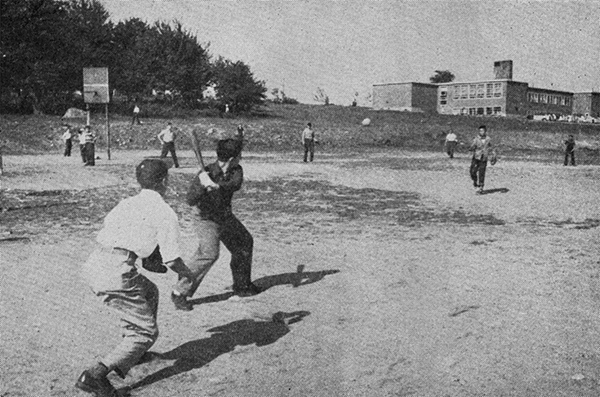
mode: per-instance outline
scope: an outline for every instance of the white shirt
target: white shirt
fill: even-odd
[[[302,133],[302,142],[304,142],[304,140],[311,140],[315,139],[315,135],[314,130],[311,130],[313,129],[307,127],[307,128],[304,129]]]
[[[163,130],[158,134],[158,138],[164,142],[167,143],[171,142],[174,140],[175,136],[174,132],[171,129],[171,127],[167,127],[167,128]]]
[[[180,231],[177,216],[173,209],[166,203],[158,192],[144,188],[138,195],[125,199],[109,212],[105,218],[103,228],[97,236],[97,241],[104,246],[122,248],[133,251],[141,258],[147,258],[159,244],[164,264],[181,257],[179,243]]]
[[[138,106],[135,106],[133,110],[133,113],[137,113],[136,114],[140,112],[140,110]]]
[[[450,132],[452,133],[448,133],[446,137],[446,141],[451,142],[453,142],[457,140],[457,136],[454,133]]]
[[[62,136],[62,139],[65,140],[72,139],[72,133],[68,130],[66,130]]]

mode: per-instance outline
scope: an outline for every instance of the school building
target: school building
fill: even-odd
[[[600,111],[600,93],[577,93],[532,87],[527,83],[512,80],[512,60],[494,62],[494,79],[465,82],[453,82],[436,84],[414,83],[416,82],[379,84],[373,85],[373,109],[378,110],[395,110],[425,112],[436,112],[441,114],[470,115],[525,116],[539,114],[569,115],[574,113],[589,114],[593,116]]]

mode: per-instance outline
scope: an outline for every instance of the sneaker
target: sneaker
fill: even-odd
[[[179,310],[185,311],[189,311],[193,310],[193,306],[192,304],[188,302],[186,297],[182,295],[177,295],[174,293],[171,294],[171,299],[174,304],[176,309]]]
[[[262,292],[261,288],[252,283],[251,282],[248,286],[241,288],[234,288],[233,293],[234,291],[234,294],[240,297],[247,297],[254,296]]]
[[[483,186],[480,186],[478,191],[477,193],[479,194],[483,194],[484,192]]]
[[[108,380],[106,377],[93,377],[86,369],[80,376],[76,382],[75,387],[86,392],[95,394],[95,396],[100,397],[120,397],[117,391]]]

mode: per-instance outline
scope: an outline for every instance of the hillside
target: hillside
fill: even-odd
[[[246,130],[247,146],[249,150],[285,151],[299,148],[300,134],[306,123],[311,121],[319,136],[321,151],[354,151],[360,149],[392,147],[396,148],[440,151],[447,131],[452,128],[462,142],[468,143],[475,134],[479,125],[486,124],[491,135],[504,156],[529,157],[537,159],[544,159],[562,149],[562,143],[568,134],[574,134],[581,154],[588,164],[600,164],[600,125],[586,124],[572,124],[491,117],[456,116],[388,111],[375,111],[369,108],[357,107],[306,105],[276,105],[270,104],[259,116],[232,118],[180,118],[171,120],[175,126],[184,131],[195,127],[204,132],[202,144],[209,145],[212,139],[206,132],[212,127],[234,130],[237,124],[243,124]],[[61,118],[50,116],[31,116],[1,115],[0,122],[5,153],[17,154],[51,152],[60,152],[62,145],[60,138]],[[117,116],[110,120],[111,148],[138,149],[150,149],[160,147],[155,137],[167,120],[156,118],[144,118],[142,126],[131,126],[129,117]],[[98,143],[99,148],[105,147],[106,137],[105,119],[103,114],[93,114],[92,122],[100,136]],[[84,125],[84,119],[76,119],[67,121],[74,126]],[[360,122],[367,117],[371,119],[371,125],[365,128]],[[179,147],[188,146],[187,138],[183,137]]]

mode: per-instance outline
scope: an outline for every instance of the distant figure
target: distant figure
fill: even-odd
[[[227,103],[225,106],[225,113],[229,113],[230,111],[229,105]]]
[[[173,131],[171,122],[168,122],[167,127],[158,134],[158,138],[162,144],[162,150],[159,158],[165,158],[170,151],[174,164],[175,168],[179,168],[179,165],[175,149],[175,143],[176,135],[175,131]]]
[[[85,146],[85,139],[83,134],[84,130],[84,128],[82,128],[78,130],[78,139],[80,151],[81,158],[83,163],[86,163]]]
[[[313,162],[314,156],[314,146],[316,141],[315,137],[315,133],[312,128],[312,124],[309,122],[306,127],[303,131],[301,140],[304,147],[304,156],[303,161],[307,163],[308,157],[309,152],[310,154],[310,162]]]
[[[470,175],[477,193],[482,194],[484,190],[485,177],[488,158],[492,153],[495,158],[495,153],[492,148],[491,144],[491,140],[487,135],[487,129],[485,125],[479,127],[478,136],[473,141],[468,151],[473,151],[472,162],[470,168]]]
[[[84,147],[84,156],[85,160],[84,162],[84,166],[95,166],[95,143],[97,138],[95,134],[91,129],[91,125],[86,125],[82,134],[83,141],[85,146]]]
[[[574,152],[575,146],[575,140],[573,135],[569,135],[567,140],[564,141],[565,147],[565,151],[564,166],[568,166],[569,155],[570,157],[572,166],[576,166],[575,161],[575,156]]]
[[[72,144],[72,140],[73,136],[71,132],[70,125],[67,124],[63,125],[64,130],[65,130],[62,136],[65,146],[64,153],[64,157],[69,157],[71,156]]]
[[[139,126],[141,123],[141,122],[139,118],[140,109],[136,102],[134,105],[133,112],[132,123],[130,124],[134,125],[136,122]]]
[[[455,133],[451,130],[447,135],[445,140],[446,152],[451,159],[452,157],[453,159],[455,150],[457,143],[457,137]]]

